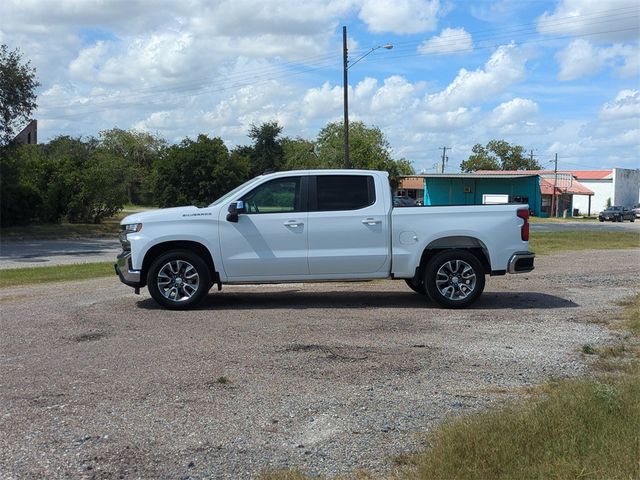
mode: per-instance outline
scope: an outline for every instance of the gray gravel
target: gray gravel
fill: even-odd
[[[114,278],[0,290],[0,478],[248,478],[267,468],[297,467],[308,473],[332,475],[363,468],[382,473],[390,469],[393,457],[422,447],[425,433],[448,416],[476,410],[514,396],[519,389],[555,377],[581,376],[589,370],[579,346],[615,341],[615,335],[593,320],[606,318],[619,309],[614,301],[637,292],[640,264],[640,250],[567,253],[539,258],[532,274],[489,278],[484,296],[473,308],[461,312],[438,309],[398,281],[224,288],[223,293],[211,293],[199,311],[173,312],[158,310],[145,292],[139,297]]]

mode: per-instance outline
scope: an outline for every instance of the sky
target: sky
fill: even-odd
[[[445,172],[457,172],[475,144],[500,139],[523,146],[545,168],[553,168],[556,153],[559,169],[640,168],[640,3],[636,0],[151,0],[1,0],[0,5],[0,43],[19,49],[36,69],[39,81],[37,117],[40,143],[60,135],[97,136],[101,130],[115,128],[144,130],[158,135],[173,143],[202,133],[223,139],[228,147],[251,144],[247,134],[251,125],[276,120],[283,128],[283,136],[313,139],[328,122],[343,120],[342,27],[348,27],[349,119],[380,128],[390,143],[393,157],[410,159],[417,172],[439,172],[443,147],[447,147]],[[393,49],[377,48],[391,43]]]

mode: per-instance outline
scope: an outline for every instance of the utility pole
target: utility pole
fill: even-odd
[[[347,27],[343,25],[343,74],[344,108],[344,168],[351,168],[351,164],[349,156],[349,128],[348,105],[348,69],[373,52],[381,48],[389,50],[393,48],[392,44],[379,45],[372,48],[360,56],[350,63],[348,59],[347,38]]]
[[[450,150],[450,147],[443,146],[442,149],[443,151],[442,156],[441,173],[444,173],[445,171],[445,164],[447,163],[448,159],[447,155],[446,157],[446,151],[448,147]]]
[[[343,25],[343,81],[344,103],[344,168],[351,168],[351,165],[349,157],[349,130],[348,107],[348,62],[347,39],[347,27]]]
[[[558,157],[556,152],[555,156],[554,169],[554,182],[553,186],[552,209],[552,216],[558,216],[558,201],[556,200],[556,196],[557,174],[557,165]]]
[[[534,155],[533,150],[530,150],[530,164],[533,164],[534,159]]]

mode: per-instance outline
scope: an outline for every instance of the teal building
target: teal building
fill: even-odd
[[[541,177],[536,174],[514,174],[510,175],[500,174],[427,174],[402,178],[397,194],[410,196],[426,206],[431,205],[477,205],[485,203],[517,203],[528,204],[532,214],[538,216],[542,215]]]

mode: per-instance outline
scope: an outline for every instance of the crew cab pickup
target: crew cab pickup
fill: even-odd
[[[459,308],[468,306],[480,296],[484,288],[486,275],[528,272],[534,269],[534,254],[528,250],[529,212],[526,205],[484,205],[395,207],[387,172],[360,170],[308,170],[278,172],[257,177],[241,185],[203,209],[193,206],[157,210],[130,215],[121,221],[120,239],[123,249],[114,267],[121,281],[137,291],[146,285],[154,300],[168,309],[187,309],[199,303],[215,284],[220,291],[223,284],[248,284],[366,280],[391,278],[405,280],[410,288],[444,307]]]

